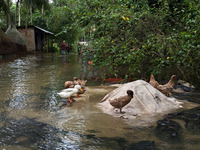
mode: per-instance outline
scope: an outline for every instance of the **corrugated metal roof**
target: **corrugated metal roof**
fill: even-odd
[[[55,34],[51,32],[41,28],[37,26],[33,26],[36,28],[48,34],[53,34],[51,35]]]
[[[49,31],[34,25],[29,25],[28,28],[33,28],[33,27],[38,29],[48,34],[54,35],[52,34],[55,34]],[[20,28],[26,28],[23,26],[18,26],[17,29]]]

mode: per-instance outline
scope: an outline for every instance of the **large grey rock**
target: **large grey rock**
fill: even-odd
[[[165,114],[173,111],[183,107],[181,102],[176,99],[172,97],[168,97],[163,94],[148,83],[142,80],[138,80],[136,81],[124,84],[118,88],[115,89],[109,93],[104,97],[99,105],[102,110],[106,113],[114,116],[119,117],[130,119],[136,119],[140,122],[135,123],[135,124],[144,122],[148,123],[149,122],[153,122],[157,119]],[[118,109],[113,109],[113,106],[110,105],[109,100],[109,99],[113,99],[126,95],[126,90],[131,90],[134,92],[134,96],[130,103],[123,108],[122,109],[125,113],[126,114],[122,114],[116,111]]]

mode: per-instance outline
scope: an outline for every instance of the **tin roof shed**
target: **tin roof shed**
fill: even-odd
[[[17,27],[18,31],[22,34],[26,41],[27,51],[30,52],[37,52],[35,51],[48,52],[50,50],[52,43],[52,38],[54,34],[51,32],[40,27],[31,25],[26,28],[21,26]]]

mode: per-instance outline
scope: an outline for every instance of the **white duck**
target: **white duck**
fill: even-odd
[[[70,98],[70,96],[71,96],[78,93],[79,90],[83,91],[82,90],[80,85],[75,85],[74,88],[69,88],[65,89],[58,93],[57,94],[63,98],[68,98],[69,100],[70,105],[72,101]]]

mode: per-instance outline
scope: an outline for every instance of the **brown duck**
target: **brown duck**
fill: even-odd
[[[75,88],[73,87],[77,84],[75,82],[78,80],[77,77],[72,78],[75,80],[73,81],[67,81],[64,83],[64,87],[67,88]]]
[[[76,77],[74,77],[74,84],[81,85],[83,87],[84,87],[87,81],[88,80],[81,80]]]
[[[151,74],[149,84],[153,86],[154,88],[158,88],[157,87],[159,84],[155,79],[153,75],[154,74]]]
[[[87,81],[88,80],[81,80],[76,77],[73,78],[74,81],[67,81],[64,83],[64,87],[67,88],[74,88],[75,85],[82,85],[80,86],[84,87]]]
[[[120,109],[120,113],[124,113],[122,112],[122,108],[128,104],[131,100],[133,98],[133,94],[134,94],[132,90],[127,90],[127,95],[126,96],[122,96],[118,98],[111,100],[109,100],[110,104],[115,108],[119,108]]]
[[[74,79],[74,84],[79,85],[79,83],[81,80],[76,77],[72,78]]]
[[[173,90],[175,85],[176,75],[172,75],[171,78],[167,84],[162,85],[158,85],[156,88],[161,92],[167,96],[171,96],[170,95]]]

